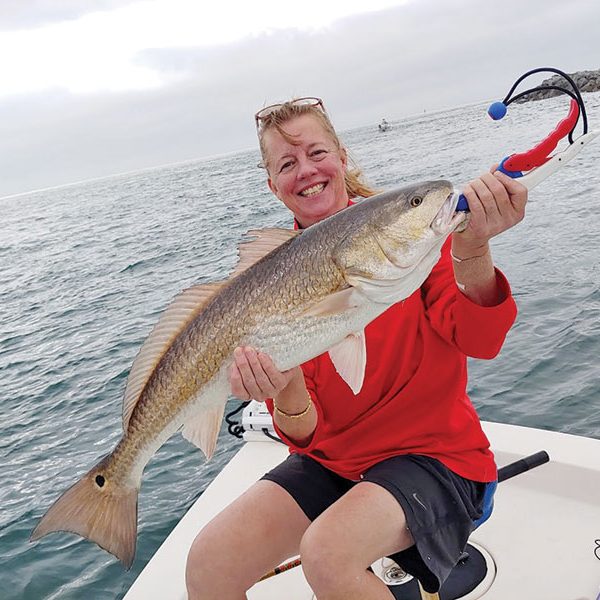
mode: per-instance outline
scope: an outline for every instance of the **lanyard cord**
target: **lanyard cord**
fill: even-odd
[[[588,133],[588,125],[587,116],[584,103],[580,92],[577,86],[573,80],[569,75],[558,69],[550,67],[544,67],[531,70],[519,77],[513,85],[502,103],[506,106],[528,94],[536,91],[553,89],[559,91],[568,95],[576,101],[579,107],[583,126],[583,134]],[[540,72],[552,72],[559,75],[567,81],[573,89],[572,91],[555,85],[541,85],[522,92],[511,98],[512,95],[520,83],[526,78]],[[572,135],[578,121],[578,119],[569,133],[569,143],[573,144],[573,139]]]

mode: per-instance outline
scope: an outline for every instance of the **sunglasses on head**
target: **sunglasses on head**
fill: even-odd
[[[265,121],[275,112],[285,105],[300,106],[310,106],[319,107],[324,113],[325,110],[323,102],[320,98],[314,97],[302,97],[283,103],[272,104],[259,110],[255,115],[255,120],[257,129],[260,128],[261,122]]]

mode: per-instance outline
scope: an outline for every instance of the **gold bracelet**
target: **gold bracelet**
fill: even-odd
[[[312,399],[311,395],[307,392],[308,399],[308,403],[305,409],[299,413],[293,414],[287,413],[279,408],[276,404],[273,398],[273,405],[275,412],[282,416],[293,419],[300,418],[306,415],[309,411],[312,405]]]

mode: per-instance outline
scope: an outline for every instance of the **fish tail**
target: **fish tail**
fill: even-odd
[[[105,471],[110,457],[106,457],[58,498],[42,518],[31,534],[30,541],[35,541],[51,532],[64,531],[75,533],[94,542],[118,558],[129,569],[134,559],[137,533],[137,509],[138,487],[126,487],[113,481]]]

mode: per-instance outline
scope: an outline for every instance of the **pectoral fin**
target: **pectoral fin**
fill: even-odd
[[[366,367],[366,344],[364,331],[357,333],[353,333],[347,336],[339,343],[329,350],[329,354],[336,371],[349,386],[355,395],[359,393],[363,384]]]
[[[430,272],[430,268],[424,269],[419,266],[411,271],[398,268],[394,276],[383,279],[372,278],[359,274],[346,273],[346,281],[361,292],[371,301],[382,304],[391,305],[404,299],[411,295],[415,290],[419,288]]]
[[[183,437],[201,449],[205,455],[207,459],[210,459],[214,452],[223,417],[226,397],[216,406],[198,409],[188,417],[182,431]]]
[[[361,302],[360,297],[353,288],[348,288],[331,294],[302,313],[306,316],[328,316],[336,314],[340,314],[350,309],[357,307]]]

